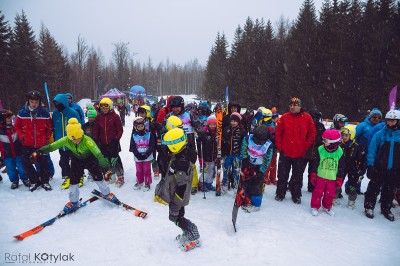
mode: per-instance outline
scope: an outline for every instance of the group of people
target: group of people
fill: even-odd
[[[360,184],[365,172],[370,180],[364,202],[366,216],[372,218],[378,194],[381,193],[381,213],[392,222],[395,218],[390,210],[395,195],[399,201],[400,179],[400,110],[391,110],[385,114],[384,122],[379,123],[383,116],[379,109],[372,109],[367,118],[357,126],[348,125],[347,117],[341,114],[335,115],[331,128],[326,129],[322,122],[322,114],[317,110],[304,111],[302,99],[292,98],[289,103],[289,111],[280,116],[275,108],[260,107],[256,110],[247,110],[242,114],[240,104],[230,103],[222,117],[222,105],[217,104],[213,111],[209,103],[203,102],[198,105],[186,105],[182,96],[169,96],[161,109],[146,105],[138,106],[132,127],[129,151],[133,153],[136,169],[135,190],[149,191],[154,177],[162,176],[155,189],[155,201],[169,205],[169,219],[182,229],[183,233],[178,237],[183,246],[198,246],[200,234],[195,224],[183,216],[190,197],[198,192],[215,191],[217,196],[224,195],[230,189],[237,191],[236,197],[241,197],[241,206],[245,212],[260,211],[265,185],[276,185],[275,201],[283,201],[288,190],[295,205],[301,203],[303,180],[303,174],[308,164],[308,191],[312,192],[311,205],[311,215],[318,216],[320,209],[333,216],[333,205],[340,204],[343,183],[347,175],[345,191],[348,195],[348,206],[354,209],[357,195],[361,193]],[[128,112],[122,105],[117,107],[119,114],[114,110],[112,99],[102,98],[98,106],[89,108],[86,123],[82,110],[75,106],[71,94],[57,94],[52,101],[55,108],[52,117],[41,105],[42,97],[38,91],[30,91],[27,95],[26,106],[21,109],[13,122],[13,112],[6,110],[0,111],[0,140],[1,156],[6,166],[12,189],[18,188],[20,179],[32,192],[41,187],[48,191],[53,190],[49,182],[55,172],[49,153],[58,150],[60,154],[59,163],[64,180],[62,188],[69,189],[69,201],[63,209],[67,213],[76,210],[79,205],[79,188],[84,183],[84,169],[88,170],[90,178],[95,181],[103,195],[113,201],[119,200],[110,191],[109,184],[114,182],[118,188],[125,183],[123,164],[119,155],[121,148],[120,141]],[[223,172],[220,186],[216,180]],[[200,169],[195,165],[198,159]]]

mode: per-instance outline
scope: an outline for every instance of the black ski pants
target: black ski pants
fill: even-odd
[[[305,161],[304,157],[298,158],[293,158],[289,157],[282,153],[281,153],[279,158],[278,167],[278,172],[277,176],[278,178],[276,194],[282,197],[284,197],[286,193],[289,176],[290,171],[292,168],[292,174],[290,182],[290,189],[292,197],[302,197],[301,191],[303,182],[303,176]]]
[[[79,183],[80,179],[84,174],[84,169],[86,169],[90,172],[92,176],[94,181],[102,181],[103,179],[102,169],[97,159],[92,155],[91,155],[85,159],[79,159],[72,155],[71,158],[71,174],[70,179],[71,185],[75,185]]]
[[[27,176],[32,184],[44,184],[49,183],[50,173],[50,166],[49,159],[48,155],[44,155],[39,157],[37,163],[40,167],[39,171],[36,171],[32,164],[31,158],[30,157],[33,152],[37,150],[37,149],[33,147],[23,146],[22,149],[23,154],[22,157],[22,163]]]

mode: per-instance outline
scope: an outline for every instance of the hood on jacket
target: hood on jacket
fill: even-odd
[[[72,99],[71,103],[75,102],[74,101],[74,98],[72,94],[70,93],[66,93],[65,96],[67,97],[71,97]],[[67,100],[68,100],[68,99],[67,98]]]
[[[67,95],[65,94],[58,94],[54,97],[53,101],[56,101],[63,105],[64,107],[68,107],[68,102]]]

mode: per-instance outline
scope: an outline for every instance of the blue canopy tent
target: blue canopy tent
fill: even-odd
[[[146,92],[145,88],[139,85],[134,85],[136,86],[132,86],[130,90],[130,98],[135,99],[144,99],[146,96]]]

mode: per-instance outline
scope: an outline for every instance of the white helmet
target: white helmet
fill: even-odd
[[[398,110],[391,110],[388,112],[387,113],[385,117],[385,119],[395,119],[399,120],[400,118],[400,111]]]

